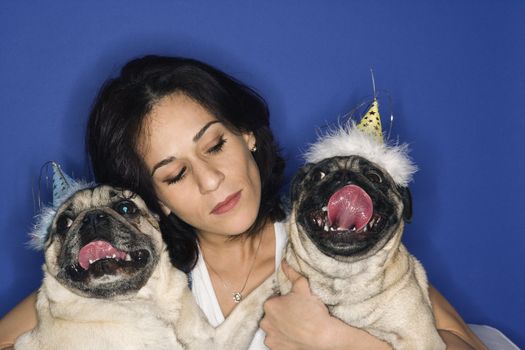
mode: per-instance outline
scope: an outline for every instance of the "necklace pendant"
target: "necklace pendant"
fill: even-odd
[[[240,292],[234,292],[233,295],[233,300],[235,303],[239,303],[242,299],[242,296]]]

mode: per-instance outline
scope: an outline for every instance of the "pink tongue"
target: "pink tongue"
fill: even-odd
[[[369,195],[361,188],[355,185],[347,185],[334,193],[330,198],[328,204],[328,217],[329,225],[339,229],[352,229],[354,226],[357,231],[365,227],[371,219],[373,212],[373,204]]]
[[[90,264],[89,260],[95,261],[98,260],[115,255],[115,259],[125,260],[126,253],[117,249],[107,242],[101,240],[97,240],[89,243],[80,249],[79,254],[79,264],[84,270],[88,269]]]

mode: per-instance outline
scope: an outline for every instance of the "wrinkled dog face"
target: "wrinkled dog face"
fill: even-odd
[[[301,168],[292,183],[292,203],[299,233],[305,239],[310,239],[320,251],[329,256],[340,259],[351,259],[373,254],[384,246],[389,239],[399,231],[402,220],[409,220],[411,215],[411,201],[408,189],[396,185],[390,175],[373,163],[359,156],[350,156],[346,157],[335,157],[324,160],[316,164],[308,164]]]
[[[157,263],[162,245],[162,240],[157,220],[148,210],[141,198],[129,191],[123,191],[107,186],[98,186],[77,192],[58,209],[51,226],[45,249],[46,264],[49,273],[56,277],[59,282],[76,293],[88,297],[104,298],[124,295],[139,290],[148,280]]]

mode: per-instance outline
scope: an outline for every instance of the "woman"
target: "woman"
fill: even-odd
[[[282,222],[285,216],[279,196],[284,164],[270,129],[267,107],[263,99],[246,86],[212,67],[194,60],[170,57],[147,56],[130,62],[122,70],[120,76],[104,85],[91,112],[87,135],[87,144],[97,181],[132,189],[143,197],[148,204],[160,217],[163,236],[167,243],[174,266],[190,274],[194,296],[212,324],[220,324],[240,301],[276,270],[287,237]],[[285,265],[285,271],[294,284],[291,294],[270,299],[265,305],[265,316],[261,323],[262,330],[257,333],[250,348],[262,348],[264,343],[272,349],[390,349],[389,345],[330,316],[326,308],[310,291],[306,279]],[[440,334],[450,349],[480,349],[484,348],[451,307],[435,290],[431,288],[430,293]],[[0,322],[0,344],[11,344],[16,336],[35,325],[34,294],[18,306]]]

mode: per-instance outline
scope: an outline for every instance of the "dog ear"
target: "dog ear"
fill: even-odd
[[[314,163],[308,163],[299,168],[299,169],[294,176],[291,183],[291,201],[294,202],[297,200],[299,189],[299,184],[302,182],[306,175],[309,171],[314,165]]]
[[[404,208],[403,211],[403,217],[404,221],[408,223],[411,222],[412,218],[413,211],[412,210],[412,198],[411,193],[408,187],[406,187],[398,186],[398,189],[401,196]]]

